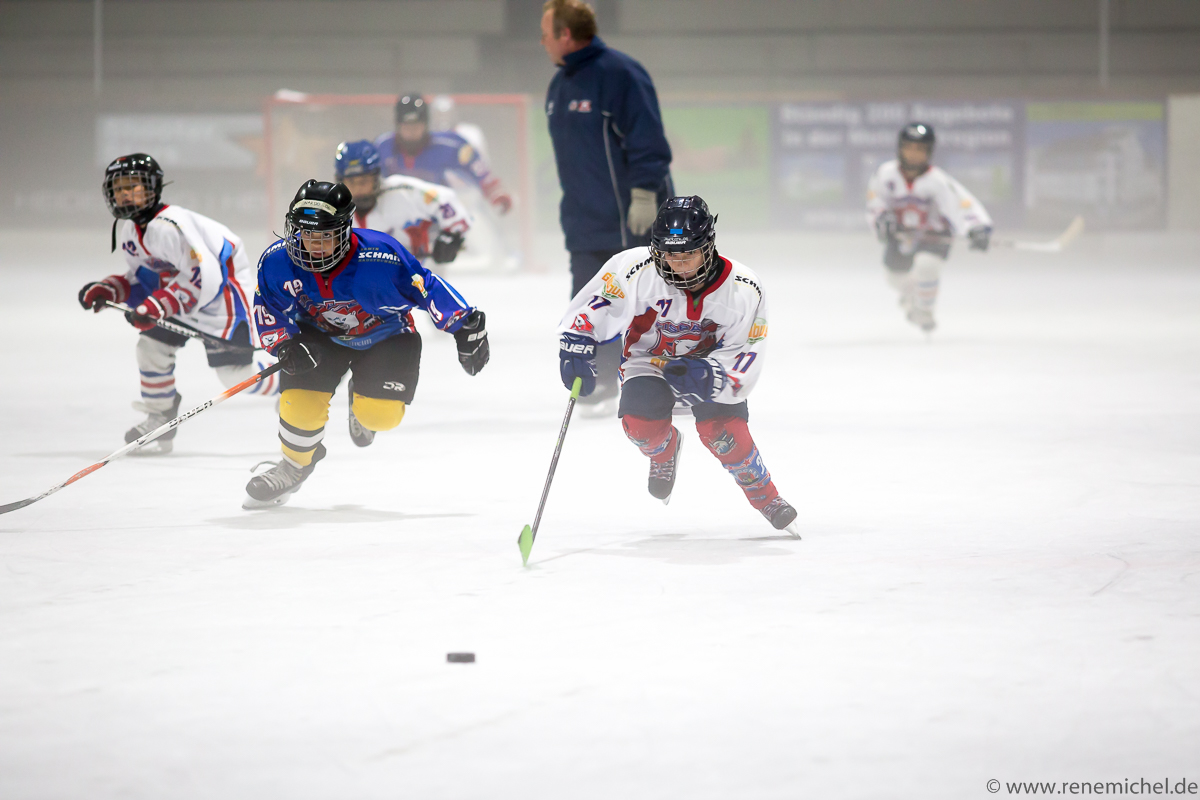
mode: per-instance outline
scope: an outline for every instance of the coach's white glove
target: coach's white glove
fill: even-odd
[[[636,236],[644,236],[650,229],[657,215],[656,192],[640,188],[631,188],[631,200],[627,216],[627,228]]]

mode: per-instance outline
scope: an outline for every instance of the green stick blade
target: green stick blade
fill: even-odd
[[[531,552],[533,544],[533,536],[531,527],[526,525],[519,536],[518,543],[523,560],[523,564],[527,566],[529,556]]]

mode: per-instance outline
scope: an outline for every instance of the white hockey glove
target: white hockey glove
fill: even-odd
[[[631,200],[627,216],[627,228],[636,236],[643,236],[649,231],[657,216],[656,192],[640,188],[631,188]]]

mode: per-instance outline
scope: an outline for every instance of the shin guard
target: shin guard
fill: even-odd
[[[735,479],[754,508],[761,509],[778,496],[778,492],[764,464],[760,453],[749,432],[746,421],[739,417],[725,416],[697,421],[696,427],[704,444]]]
[[[280,406],[279,431],[283,455],[297,467],[307,467],[312,463],[314,454],[323,439],[325,425],[328,419],[331,393],[300,389],[289,389],[282,392]]]
[[[622,424],[627,436],[639,449],[643,454],[653,459],[662,459],[669,458],[673,451],[677,436],[669,419],[648,419],[627,414],[622,419]]]

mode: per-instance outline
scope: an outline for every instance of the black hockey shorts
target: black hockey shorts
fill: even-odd
[[[340,345],[327,336],[305,329],[304,341],[318,350],[319,362],[316,368],[297,375],[281,374],[281,390],[302,389],[333,394],[347,371],[351,372],[355,393],[365,397],[400,401],[411,405],[417,387],[422,344],[420,335],[415,332],[392,336],[364,350],[358,350]]]
[[[236,327],[230,340],[226,343],[215,342],[207,339],[203,340],[209,366],[213,368],[228,366],[239,366],[253,364],[255,351],[251,348],[248,325],[243,322]],[[188,343],[190,337],[175,333],[156,326],[140,334],[171,346],[182,347]]]
[[[654,420],[671,419],[675,401],[675,397],[667,381],[661,378],[649,376],[642,376],[628,379],[623,385],[618,411],[618,417],[629,415]],[[709,402],[701,403],[691,407],[691,411],[697,422],[718,417],[729,416],[737,417],[748,421],[748,408],[747,401],[735,404],[729,404]]]
[[[897,239],[890,238],[885,249],[883,260],[885,268],[894,273],[907,273],[912,269],[915,252],[930,252],[945,260],[948,256],[950,251],[949,242],[923,242],[919,244],[913,253],[904,253],[900,251]]]

